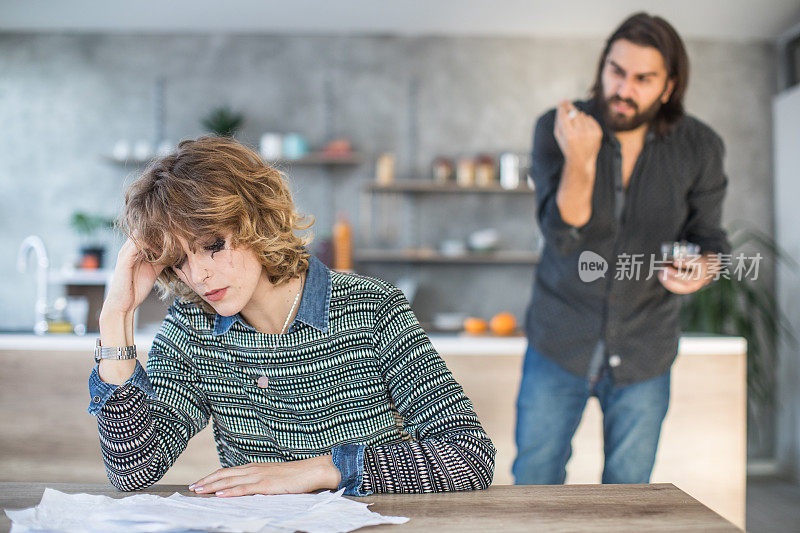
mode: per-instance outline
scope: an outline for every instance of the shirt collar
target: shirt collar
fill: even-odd
[[[329,320],[329,311],[332,289],[331,274],[329,269],[313,255],[309,255],[309,265],[298,311],[295,320],[301,322],[317,329],[323,333],[327,333]],[[238,323],[248,331],[257,331],[242,319],[241,314],[237,314],[230,316],[215,315],[213,335],[218,336],[227,333],[234,324]]]
[[[322,332],[327,333],[329,322],[331,296],[332,292],[331,272],[325,265],[314,256],[309,255],[309,267],[296,319]]]

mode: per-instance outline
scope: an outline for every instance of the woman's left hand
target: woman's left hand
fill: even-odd
[[[306,493],[321,489],[336,489],[340,482],[340,472],[333,463],[331,454],[308,459],[286,462],[252,463],[230,468],[222,468],[190,485],[189,489],[199,494],[213,494],[224,497],[258,494],[287,494]]]

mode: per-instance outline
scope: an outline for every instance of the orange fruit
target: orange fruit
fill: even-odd
[[[488,330],[488,325],[486,321],[482,319],[474,317],[469,317],[464,320],[463,327],[466,332],[473,335],[479,335],[484,333]]]
[[[99,267],[99,261],[97,256],[88,254],[81,257],[80,268],[89,270],[98,269]]]
[[[515,332],[517,324],[514,315],[508,312],[502,312],[495,315],[490,322],[490,327],[493,333],[500,336],[508,336]]]

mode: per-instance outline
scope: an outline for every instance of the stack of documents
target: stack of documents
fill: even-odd
[[[111,531],[142,532],[210,531],[217,532],[288,533],[298,531],[313,533],[329,533],[348,532],[369,525],[405,523],[409,518],[383,516],[368,509],[366,504],[344,498],[341,491],[334,493],[328,491],[317,494],[277,495],[258,495],[228,498],[185,496],[176,493],[169,497],[141,494],[117,499],[104,496],[83,494],[67,494],[47,488],[38,506],[18,511],[5,510],[12,522],[12,533],[34,532],[38,531],[104,533]]]

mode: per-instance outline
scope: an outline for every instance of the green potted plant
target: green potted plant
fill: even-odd
[[[771,404],[774,387],[774,374],[778,345],[781,334],[792,344],[797,343],[791,324],[780,310],[771,286],[760,276],[740,276],[730,272],[689,298],[682,309],[681,322],[683,331],[742,336],[746,339],[748,347],[747,366],[747,380],[751,412],[759,405],[764,406]],[[734,225],[728,231],[734,259],[741,254],[752,259],[758,254],[764,259],[782,262],[796,269],[797,263],[781,250],[771,237],[760,231],[740,225]],[[763,270],[767,266],[762,263],[759,267]]]
[[[81,240],[80,252],[79,267],[85,269],[97,269],[102,268],[105,247],[101,241],[101,235],[103,231],[113,229],[114,225],[114,219],[98,215],[94,215],[86,213],[82,211],[76,211],[71,216],[70,221],[70,225]]]
[[[219,136],[226,137],[233,137],[243,124],[244,120],[243,114],[234,111],[228,107],[223,106],[214,109],[200,121],[202,126],[211,132]]]

